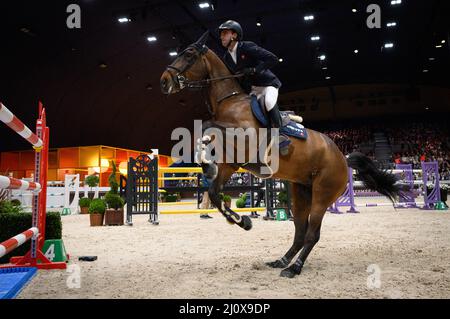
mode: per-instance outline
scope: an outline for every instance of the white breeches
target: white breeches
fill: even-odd
[[[276,88],[272,86],[263,87],[259,86],[252,86],[251,89],[251,95],[255,95],[260,103],[265,106],[267,111],[270,111],[275,105],[277,101],[278,97],[278,88]]]

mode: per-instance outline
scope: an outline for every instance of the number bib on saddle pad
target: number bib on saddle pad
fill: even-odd
[[[290,136],[301,139],[307,139],[307,130],[301,124],[289,119],[288,121],[285,117],[289,117],[288,112],[280,112],[283,120],[283,125],[280,129],[280,133],[285,135]],[[251,96],[251,106],[253,114],[263,127],[268,127],[269,121],[267,115],[263,110],[261,105],[257,100],[255,96]],[[284,124],[286,122],[288,124]]]

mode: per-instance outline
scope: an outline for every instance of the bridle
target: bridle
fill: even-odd
[[[192,44],[185,49],[179,56],[178,59],[185,54],[189,49],[193,48],[197,52],[196,59],[190,59],[186,65],[181,69],[177,68],[172,64],[166,67],[166,71],[171,75],[172,79],[179,87],[181,89],[187,88],[192,89],[199,89],[208,87],[211,82],[241,77],[245,75],[239,74],[220,77],[214,78],[209,78],[202,80],[191,81],[182,74],[194,65],[199,57],[201,57],[206,69],[206,63],[203,57],[208,50],[208,48],[205,44],[201,46],[196,44]],[[175,75],[169,70],[173,70],[177,73]]]
[[[182,74],[194,65],[199,57],[201,57],[203,62],[206,70],[206,64],[204,54],[208,51],[208,47],[205,45],[201,45],[194,43],[187,47],[178,57],[179,58],[185,54],[192,47],[197,53],[195,58],[189,59],[187,64],[180,69],[174,66],[173,63],[166,67],[166,70],[170,75],[173,81],[179,86],[180,90],[185,88],[192,89],[203,89],[208,87],[212,82],[241,77],[245,75],[239,74],[214,78],[209,78],[202,80],[191,81]],[[234,91],[218,99],[217,102],[219,105],[222,101],[239,94],[241,92]],[[202,90],[204,97],[205,103],[210,114],[214,117],[215,113],[212,108],[206,97],[206,94],[204,90]],[[173,70],[177,73],[173,74],[170,70]]]

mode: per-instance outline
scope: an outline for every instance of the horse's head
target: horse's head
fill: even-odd
[[[194,43],[190,45],[182,52],[178,56],[166,69],[163,73],[160,80],[161,89],[164,94],[170,94],[178,92],[183,89],[188,81],[193,81],[205,79],[207,76],[206,62],[202,60],[205,54],[208,50],[208,48],[205,44],[209,34],[208,30]]]

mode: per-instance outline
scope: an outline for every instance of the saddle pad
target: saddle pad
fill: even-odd
[[[290,136],[301,139],[307,139],[307,130],[300,124],[294,121],[290,120],[288,124],[280,128],[280,134],[284,134]],[[262,108],[256,97],[252,95],[251,98],[251,107],[254,117],[259,121],[261,125],[267,128],[269,123],[269,121],[262,109]]]

